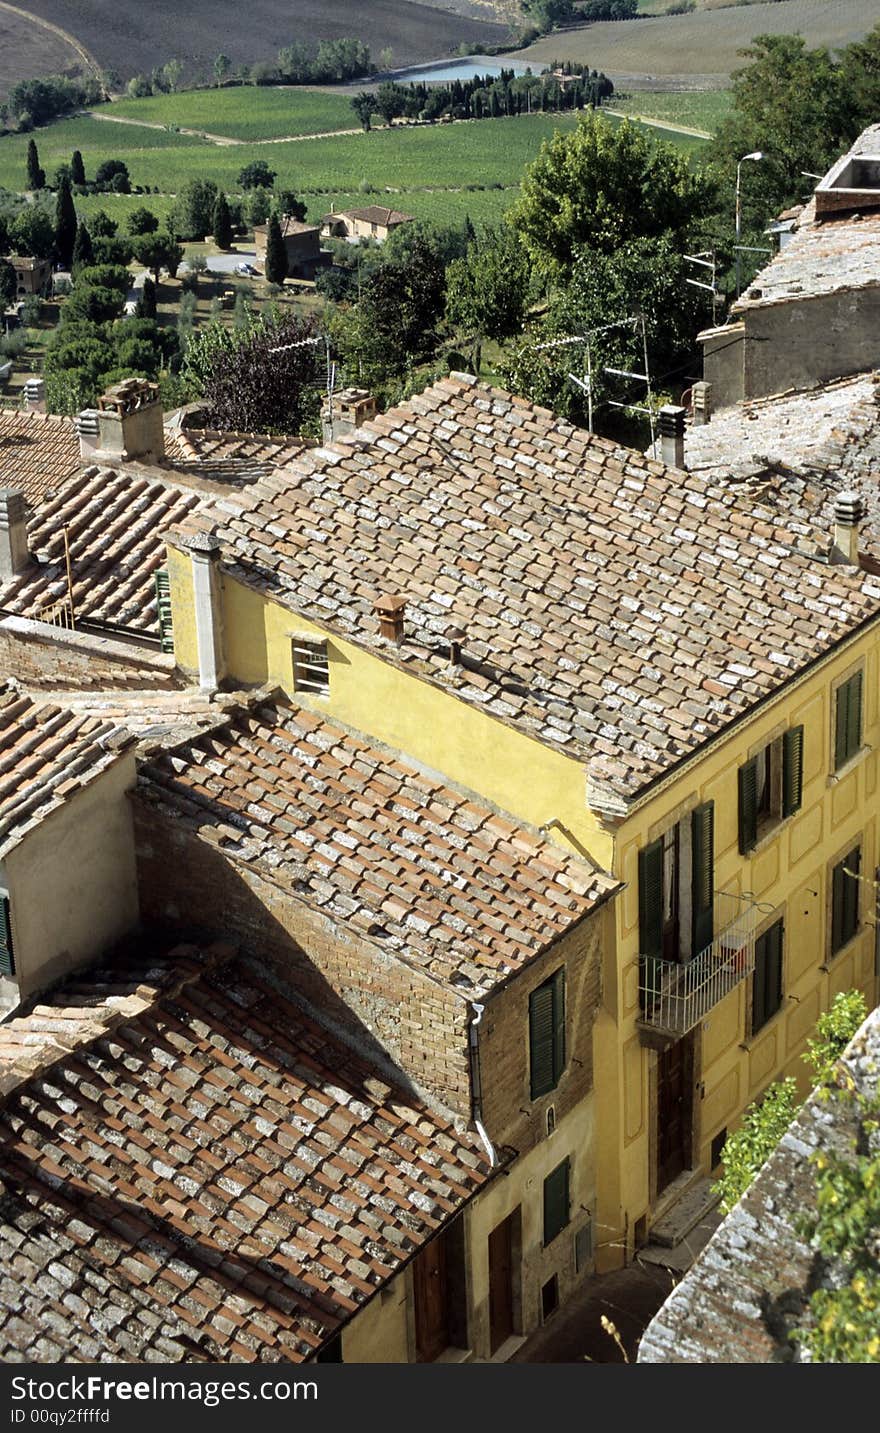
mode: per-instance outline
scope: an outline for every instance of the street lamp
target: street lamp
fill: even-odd
[[[764,157],[763,152],[755,151],[743,156],[737,164],[736,179],[735,220],[735,262],[736,284],[736,296],[740,297],[741,281],[741,255],[739,246],[741,234],[741,165],[747,161],[761,161]]]

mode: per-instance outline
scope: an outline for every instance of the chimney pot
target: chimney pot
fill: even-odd
[[[45,412],[45,382],[41,377],[31,376],[24,383],[24,394],[26,410],[34,412]]]
[[[16,489],[0,489],[0,580],[10,580],[24,571],[30,560],[27,538],[27,508],[23,493]]]
[[[379,621],[379,632],[382,637],[399,644],[403,640],[406,603],[406,598],[399,595],[382,594],[373,605]]]
[[[450,664],[454,666],[460,665],[461,659],[461,644],[466,638],[466,632],[460,627],[453,626],[446,631],[446,638],[450,645],[449,656]]]
[[[694,384],[692,388],[693,420],[694,425],[705,425],[710,421],[712,406],[712,384],[702,381]]]
[[[834,538],[831,554],[831,562],[837,564],[858,565],[858,542],[859,526],[865,515],[865,504],[861,494],[853,490],[845,490],[837,493],[834,504]]]
[[[98,421],[100,436],[100,456],[111,461],[142,460],[161,462],[165,456],[163,410],[159,398],[158,384],[139,378],[128,378],[109,388],[98,400]]]
[[[684,470],[684,439],[686,410],[680,405],[663,405],[659,411],[659,428],[661,444],[661,459],[665,464]]]
[[[75,427],[79,437],[80,447],[80,454],[83,460],[88,460],[99,446],[100,440],[99,415],[97,409],[84,409],[75,417]]]
[[[377,408],[377,401],[366,389],[350,387],[326,396],[323,404],[321,414],[323,441],[328,442],[337,440],[351,433],[376,416]]]

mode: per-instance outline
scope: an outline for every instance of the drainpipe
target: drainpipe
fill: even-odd
[[[484,1005],[475,1003],[471,1007],[474,1013],[474,1018],[469,1027],[469,1051],[472,1086],[472,1116],[475,1127],[488,1156],[491,1169],[498,1166],[498,1157],[482,1122],[481,1083],[479,1060],[479,1038],[477,1032],[484,1010]]]

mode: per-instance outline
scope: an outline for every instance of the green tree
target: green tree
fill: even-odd
[[[278,217],[272,213],[268,221],[267,240],[265,266],[265,276],[268,283],[282,285],[288,272],[287,252]]]
[[[238,182],[243,190],[247,191],[260,187],[271,189],[276,177],[276,172],[271,170],[266,160],[255,160],[242,168],[238,176]]]
[[[228,202],[225,194],[221,191],[217,195],[214,205],[212,219],[212,232],[215,245],[222,250],[228,250],[232,246],[233,232]]]
[[[275,208],[279,216],[287,216],[300,222],[305,220],[307,212],[307,204],[299,198],[293,190],[281,190],[276,193],[275,200]]]
[[[213,64],[213,71],[218,87],[222,84],[229,74],[231,69],[231,61],[225,53],[221,52],[216,55]]]
[[[133,240],[133,248],[134,256],[138,262],[151,271],[157,285],[163,268],[174,278],[184,255],[183,247],[168,233],[157,232],[140,235]]]
[[[350,102],[365,132],[369,132],[371,128],[371,118],[374,111],[374,96],[367,92],[362,92],[352,98]]]
[[[244,210],[248,223],[253,226],[267,222],[272,206],[272,201],[269,191],[261,186],[247,193],[244,203]]]
[[[126,88],[128,95],[134,98],[146,97],[151,95],[153,91],[152,86],[149,79],[142,74],[137,74],[128,81]]]
[[[138,316],[147,319],[155,319],[157,312],[157,300],[156,285],[152,278],[146,277],[143,284],[141,298],[138,304]]]
[[[80,150],[76,149],[72,153],[70,168],[70,176],[72,184],[76,186],[85,186],[86,182],[86,178],[83,160]]]
[[[10,238],[15,252],[36,258],[51,259],[53,255],[55,242],[55,229],[52,219],[45,209],[32,205],[28,205],[17,213],[10,229]]]
[[[504,340],[521,330],[528,296],[530,269],[526,253],[517,235],[505,226],[496,230],[488,229],[482,238],[470,244],[465,257],[451,261],[446,272],[446,316],[449,323],[473,343],[473,371],[478,374],[480,369],[482,343],[485,338]]]
[[[574,14],[573,0],[521,0],[523,10],[526,16],[541,33],[549,32],[555,25],[572,19]],[[637,0],[632,0],[634,8]]]
[[[302,343],[317,336],[316,319],[288,313],[246,322],[234,331],[214,324],[192,337],[185,354],[182,373],[188,398],[205,400],[209,426],[229,431],[298,432],[317,418],[324,360],[324,343]]]
[[[855,1033],[867,1017],[868,1011],[864,995],[858,990],[837,993],[829,1010],[819,1016],[803,1057],[810,1066],[816,1083],[821,1085],[830,1084],[835,1075],[839,1059]]]
[[[115,236],[118,230],[118,223],[114,220],[103,210],[97,210],[91,215],[90,230],[94,238],[109,238]]]
[[[390,378],[398,378],[433,354],[438,340],[438,323],[444,312],[446,288],[445,264],[438,247],[427,233],[418,233],[409,239],[406,252],[385,254],[378,267],[361,279],[361,298],[352,314],[337,319],[339,339],[354,368],[368,384],[381,384]]]
[[[179,191],[172,208],[170,226],[179,237],[188,240],[202,241],[212,228],[214,207],[219,191],[214,181],[203,179],[191,179]]]
[[[163,72],[167,85],[168,90],[173,92],[178,89],[183,72],[183,66],[180,60],[176,58],[171,58],[163,67]]]
[[[28,141],[26,163],[26,188],[30,191],[39,191],[45,187],[45,173],[40,165],[36,143],[32,138]]]
[[[96,190],[127,194],[131,192],[130,176],[127,166],[123,161],[116,159],[109,159],[102,162],[98,167],[95,174],[94,185]]]
[[[83,268],[92,267],[96,261],[90,233],[84,222],[80,222],[77,227],[71,262],[71,269],[74,276]]]
[[[559,132],[543,144],[536,160],[528,167],[510,217],[538,266],[560,277],[570,271],[575,251],[584,246],[609,254],[630,239],[668,234],[683,248],[688,232],[709,205],[710,188],[703,176],[693,174],[683,156],[670,145],[656,141],[626,120],[614,127],[598,113],[584,113],[573,131]]]
[[[15,272],[11,264],[4,258],[0,258],[0,316],[9,307],[15,298],[17,286]]]
[[[77,230],[77,219],[71,191],[70,179],[65,177],[58,190],[55,211],[55,254],[63,268],[70,269]]]

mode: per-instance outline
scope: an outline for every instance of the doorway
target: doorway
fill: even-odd
[[[680,1174],[691,1166],[692,1155],[693,1095],[693,1036],[685,1036],[659,1053],[657,1068],[657,1194],[661,1193]]]
[[[507,1339],[515,1333],[514,1298],[514,1267],[516,1236],[519,1213],[517,1209],[488,1235],[489,1284],[490,1354],[494,1354]]]
[[[416,1357],[418,1362],[434,1362],[450,1344],[450,1323],[447,1236],[441,1233],[428,1244],[413,1262],[413,1287],[415,1322]]]

